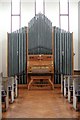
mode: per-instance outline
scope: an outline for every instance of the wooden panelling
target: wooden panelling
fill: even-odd
[[[34,69],[38,70],[39,68],[39,72],[41,70],[42,72],[43,68],[45,71],[47,68],[48,72],[52,72],[52,74],[54,69],[53,68],[53,56],[51,55],[35,55],[33,56],[29,55],[28,58],[28,72],[32,72],[33,68]],[[38,72],[37,70],[36,72]]]
[[[80,75],[80,70],[74,70],[74,75]]]

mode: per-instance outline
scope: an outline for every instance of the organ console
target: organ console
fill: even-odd
[[[31,84],[32,84],[31,79],[33,79],[32,75],[33,77],[34,75],[34,81],[36,79],[41,81],[41,79],[44,80],[46,79],[46,81],[48,77],[48,79],[50,84],[51,84],[51,85],[53,89],[53,85],[54,77],[53,79],[54,72],[53,59],[53,55],[45,55],[41,54],[43,55],[28,55],[28,68],[27,66],[28,70],[28,81],[29,85],[28,83],[28,89]],[[45,76],[49,76],[47,77],[45,78]],[[44,77],[41,77],[42,76]]]
[[[52,55],[36,55],[32,56],[34,55],[29,55],[28,64],[28,73],[53,73],[53,69],[54,71],[53,66],[53,59]]]

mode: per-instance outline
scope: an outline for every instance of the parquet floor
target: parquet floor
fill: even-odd
[[[80,112],[76,112],[73,108],[71,103],[70,105],[67,100],[67,98],[66,100],[60,92],[60,89],[50,90],[29,90],[29,91],[25,88],[20,88],[19,91],[19,96],[12,105],[11,103],[8,110],[8,111],[3,113],[3,118],[80,118]]]

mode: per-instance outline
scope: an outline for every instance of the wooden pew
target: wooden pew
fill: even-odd
[[[69,75],[61,75],[61,93],[63,93],[63,94],[66,98],[68,94],[68,102],[71,102],[71,98],[73,93],[73,79],[71,77],[73,76]]]
[[[61,93],[64,94],[64,76],[65,75],[61,74]]]
[[[10,103],[13,103],[14,102],[14,98],[18,97],[17,96],[17,76],[13,77],[3,77],[2,80],[3,89],[2,92],[3,90],[6,91],[6,96],[5,100],[6,98],[5,102],[6,106],[5,104],[6,107],[6,111],[8,108],[9,104],[9,100],[10,98]]]
[[[80,100],[78,102],[78,99],[80,99],[80,79],[80,75],[76,75],[74,76],[73,77],[73,106],[75,110],[76,110],[80,109],[78,108],[78,104],[80,104]]]
[[[68,76],[66,75],[65,74],[63,80],[64,78],[64,97],[67,97],[68,93]]]
[[[76,110],[80,109],[78,106],[79,106],[80,103],[80,100],[77,99],[80,99],[80,75],[66,75],[65,77],[67,77],[67,81],[68,81],[68,101],[69,103],[72,102],[72,99],[71,99],[73,97],[73,107]],[[65,95],[66,95],[66,92],[65,92]],[[64,87],[65,87],[65,86]],[[66,89],[66,88],[65,88]],[[65,91],[66,91],[66,90]]]
[[[7,111],[7,110],[9,106],[9,101],[8,88],[8,79],[3,77],[2,80],[2,103],[3,103],[5,107],[4,107],[3,111]],[[6,93],[6,94],[5,95],[5,93]]]
[[[18,83],[17,78],[18,80],[17,76],[15,76],[14,81],[14,91],[15,95],[14,95],[16,99],[18,96]]]
[[[70,75],[65,75],[61,74],[61,92],[65,98],[66,96],[67,98],[68,92],[68,76]]]
[[[71,75],[69,75],[68,78],[68,102],[70,103],[74,100],[72,99],[73,97],[73,79]]]
[[[13,77],[9,77],[8,80],[8,89],[10,93],[10,95],[11,97],[10,96],[11,101],[9,102],[13,103],[15,98],[17,98],[18,94],[17,93],[17,76]]]
[[[6,105],[9,101],[9,97],[10,99],[10,103],[13,103],[14,101],[14,77],[3,77],[2,79],[3,87],[7,94],[7,99],[8,97]]]

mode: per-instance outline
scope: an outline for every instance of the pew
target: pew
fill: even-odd
[[[64,76],[65,75],[61,74],[61,93],[64,94]]]
[[[14,88],[15,98],[19,97],[18,96],[18,83],[17,78],[18,80],[17,76],[15,76],[14,81]]]
[[[1,90],[2,82],[2,78],[0,74],[0,120],[2,119],[2,109],[1,98]]]
[[[73,80],[71,75],[63,75],[65,76],[61,75],[61,93],[63,93],[64,97],[67,97],[68,95],[68,102],[71,102],[72,99],[71,99],[73,95]]]
[[[68,101],[69,103],[73,102],[73,107],[75,110],[79,110],[80,109],[79,105],[80,107],[80,75],[66,75],[64,81],[64,96],[66,96],[67,95],[66,92],[67,94],[66,90],[67,92],[66,86],[67,88],[66,83],[68,85]],[[72,98],[73,98],[73,99],[72,100]]]
[[[69,75],[68,78],[68,102],[70,103],[74,100],[72,99],[73,97],[73,80],[72,76]]]
[[[68,93],[68,76],[66,75],[65,74],[63,80],[64,78],[64,97],[67,97]]]
[[[7,92],[8,99],[11,99],[10,100],[10,103],[13,103],[14,101],[14,77],[3,77],[2,80],[3,83],[6,83],[2,85],[4,86],[4,89],[6,87],[5,91]],[[6,100],[8,101],[9,101],[9,100]]]
[[[8,89],[11,101],[9,102],[13,103],[15,98],[17,98],[18,94],[17,93],[17,76],[13,77],[9,77],[8,80]]]
[[[75,110],[79,110],[78,104],[79,106],[80,102],[80,75],[76,75],[74,76],[73,77],[73,106]]]
[[[2,107],[3,109],[3,111],[7,111],[7,110],[9,106],[9,102],[7,101],[9,101],[8,88],[8,79],[3,77],[2,80],[2,88],[1,86],[2,90],[1,89],[2,93],[1,91],[2,95],[2,105],[3,106],[4,103],[4,108]]]
[[[15,98],[17,97],[17,76],[13,77],[2,77],[2,91],[1,89],[2,93],[2,103],[4,103],[4,109],[6,112],[9,106],[9,103],[13,103]]]

